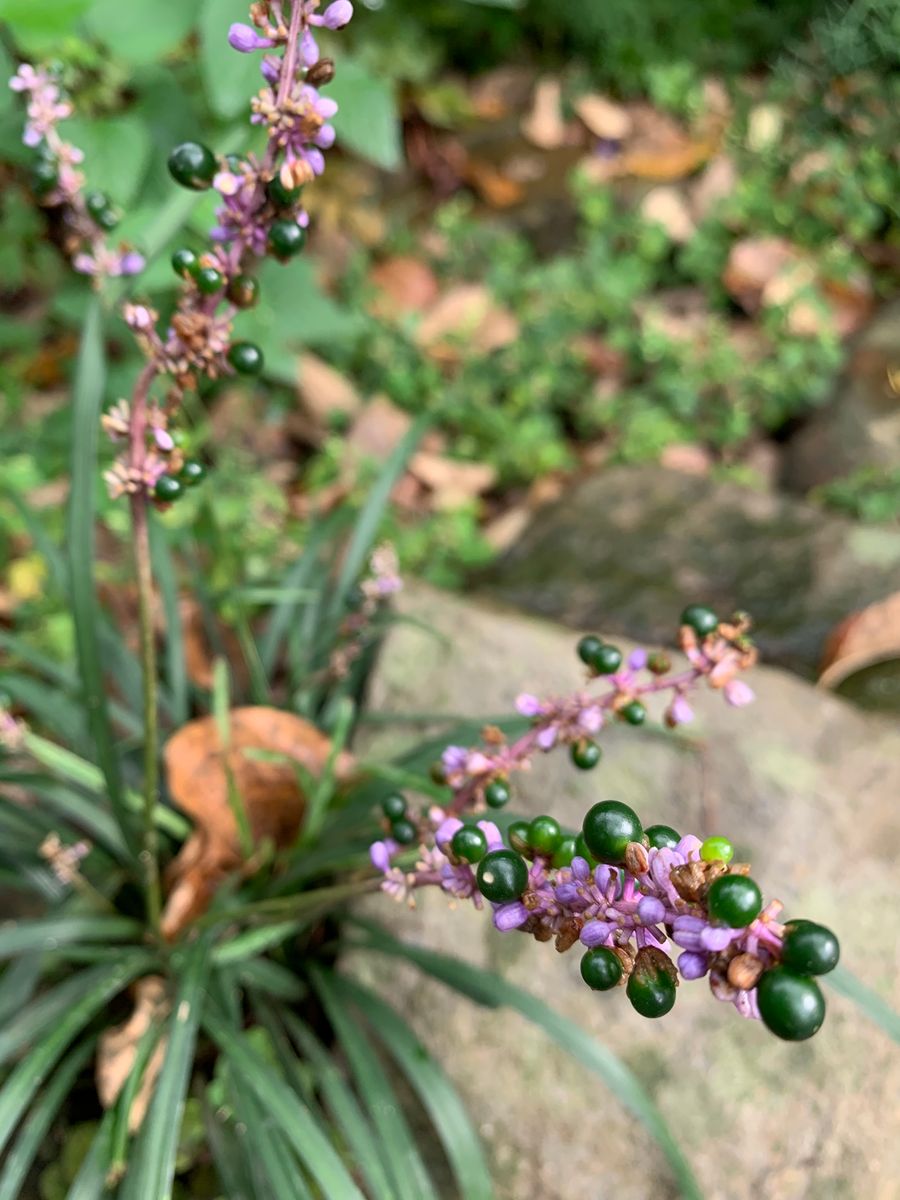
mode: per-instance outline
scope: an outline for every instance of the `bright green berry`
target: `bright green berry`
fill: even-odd
[[[611,864],[621,864],[624,860],[626,848],[630,842],[641,842],[643,831],[637,814],[628,806],[615,800],[595,804],[584,817],[583,834],[586,844],[595,858],[601,862]]]
[[[742,928],[750,924],[760,913],[762,906],[762,896],[758,885],[748,876],[727,874],[719,877],[710,885],[707,895],[707,906],[710,917],[720,924],[735,928]]]
[[[302,187],[286,188],[277,174],[266,186],[266,193],[270,201],[278,208],[293,208],[299,200],[302,193]]]
[[[771,968],[760,977],[757,987],[757,1001],[761,1017],[767,1028],[778,1037],[790,1041],[804,1040],[816,1033],[823,1023],[825,1012],[825,1001],[820,989],[814,980],[783,965]]]
[[[528,843],[532,850],[543,856],[552,856],[561,841],[562,833],[558,822],[552,816],[542,815],[534,818],[530,823],[528,829]]]
[[[504,807],[509,801],[511,794],[508,784],[503,779],[495,779],[485,786],[484,792],[484,796],[487,806],[498,809]]]
[[[658,1018],[669,1012],[674,1005],[676,996],[676,979],[672,965],[663,952],[658,950],[648,952],[646,948],[639,952],[626,986],[626,993],[631,1004],[639,1014],[647,1018]]]
[[[681,624],[689,626],[696,633],[698,637],[703,638],[712,633],[718,628],[719,621],[714,611],[705,605],[693,604],[685,608],[681,615]]]
[[[406,817],[400,817],[392,822],[391,827],[391,834],[395,841],[402,845],[409,845],[418,839],[418,830],[415,824]]]
[[[809,920],[797,919],[786,923],[783,943],[782,960],[784,965],[799,973],[814,975],[821,975],[829,972],[837,965],[840,955],[840,946],[837,938],[830,929]]]
[[[674,848],[681,839],[677,831],[671,827],[661,824],[657,824],[647,828],[644,832],[650,848]]]
[[[246,309],[252,307],[257,303],[259,292],[259,285],[256,279],[247,275],[239,275],[229,280],[226,292],[227,297],[237,308]]]
[[[306,231],[294,221],[287,219],[278,219],[273,221],[269,231],[268,244],[271,251],[278,259],[285,261],[295,256],[302,250],[306,240]]]
[[[205,295],[214,295],[222,289],[224,280],[220,271],[216,268],[197,265],[191,272],[199,291]]]
[[[217,169],[215,157],[209,149],[200,143],[188,141],[177,146],[171,152],[168,159],[168,168],[173,178],[181,185],[194,190],[205,190],[210,186]]]
[[[525,891],[528,881],[528,867],[523,857],[512,850],[500,849],[488,852],[480,862],[477,873],[477,881],[480,892],[489,900],[496,903],[503,903],[518,899]]]
[[[551,865],[555,868],[567,867],[571,865],[572,860],[577,852],[577,839],[574,837],[564,837],[559,843],[557,848],[553,855]]]
[[[174,271],[179,275],[183,277],[191,273],[197,265],[197,256],[193,251],[186,247],[182,247],[174,251],[171,257],[171,263]]]
[[[522,820],[518,820],[511,823],[507,830],[507,839],[512,848],[523,854],[530,850],[529,837],[529,822]]]
[[[597,766],[602,756],[601,748],[594,741],[587,739],[582,739],[572,745],[570,749],[570,758],[574,765],[581,770],[590,770]]]
[[[382,812],[389,821],[395,821],[406,816],[408,805],[405,797],[398,793],[393,793],[384,798],[381,804]]]
[[[632,700],[621,707],[618,711],[618,715],[627,723],[633,726],[638,726],[643,725],[646,719],[646,709],[642,703],[638,700]]]
[[[195,487],[204,480],[207,474],[205,465],[200,461],[193,459],[189,459],[184,462],[178,477],[189,487]]]
[[[457,857],[471,863],[477,863],[484,857],[487,851],[487,838],[483,831],[475,825],[464,825],[454,833],[451,844],[453,852]]]
[[[729,840],[721,836],[712,836],[705,839],[700,848],[700,858],[706,862],[722,861],[727,864],[731,862],[734,856],[734,849]]]
[[[597,947],[588,950],[582,957],[580,967],[582,978],[587,985],[594,990],[603,991],[610,990],[618,984],[622,976],[623,970],[621,962],[617,955],[611,950],[605,947]]]
[[[259,375],[264,365],[264,357],[262,351],[255,343],[247,342],[235,342],[230,347],[227,354],[228,363],[240,374],[249,375]]]
[[[154,487],[154,495],[156,499],[166,503],[170,503],[178,499],[182,496],[184,490],[183,485],[176,477],[170,475],[164,474],[157,481]]]

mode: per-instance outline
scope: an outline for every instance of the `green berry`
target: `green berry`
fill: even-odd
[[[597,865],[598,861],[589,848],[582,832],[576,836],[575,842],[576,842],[575,854],[584,859],[592,866]]]
[[[601,639],[594,635],[585,635],[578,643],[576,649],[578,656],[585,665],[592,667],[595,655],[602,649],[603,643]]]
[[[665,954],[658,950],[648,952],[646,948],[639,952],[626,986],[626,993],[631,1004],[639,1014],[647,1018],[658,1018],[669,1012],[674,1005],[676,996],[676,982],[672,965]]]
[[[480,892],[489,900],[496,903],[503,903],[518,899],[525,891],[528,881],[528,867],[523,857],[514,851],[505,848],[488,852],[480,862],[477,873],[477,881]]]
[[[587,635],[578,643],[577,652],[582,661],[597,674],[611,674],[618,670],[622,661],[622,654],[616,647],[605,643],[593,635]]]
[[[727,838],[719,836],[712,836],[704,840],[700,848],[700,858],[706,862],[722,861],[727,864],[731,862],[734,856],[734,848]]]
[[[839,941],[831,930],[812,921],[797,919],[787,923],[783,942],[782,961],[784,965],[799,973],[814,975],[821,975],[829,972],[837,965],[840,955]]]
[[[551,816],[544,815],[533,818],[528,827],[528,844],[536,853],[545,856],[552,856],[560,842],[562,835],[559,823]]]
[[[484,796],[487,806],[498,809],[504,807],[508,802],[511,796],[510,790],[507,783],[503,780],[499,779],[494,779],[484,788]]]
[[[302,193],[302,187],[286,188],[277,174],[266,186],[266,193],[270,201],[278,208],[293,208],[299,200]]]
[[[382,801],[381,808],[386,818],[390,821],[395,821],[406,816],[407,810],[407,802],[405,797],[397,792],[389,795]]]
[[[205,465],[200,461],[193,459],[189,459],[184,462],[178,477],[189,487],[195,487],[204,480],[207,474]]]
[[[479,862],[485,855],[487,851],[487,837],[481,829],[473,825],[464,825],[454,833],[451,844],[453,852],[457,857],[473,864]]]
[[[581,770],[590,770],[597,766],[602,756],[601,748],[594,742],[588,739],[582,739],[572,745],[570,749],[570,758],[574,765]]]
[[[258,375],[263,370],[264,358],[262,351],[255,343],[247,342],[236,342],[231,345],[227,354],[228,361],[239,374],[250,375]]]
[[[556,850],[553,855],[551,865],[555,868],[569,867],[572,861],[577,852],[577,839],[574,837],[565,837],[560,842]]]
[[[719,877],[710,885],[707,895],[707,903],[709,915],[714,921],[732,928],[742,928],[750,924],[760,913],[762,906],[762,896],[758,885],[747,876],[727,874]]]
[[[587,985],[594,990],[603,991],[610,990],[618,984],[622,976],[623,970],[621,962],[617,955],[610,949],[603,947],[597,947],[588,950],[582,957],[580,967],[582,978]]]
[[[799,1041],[807,1039],[817,1032],[823,1022],[825,1014],[825,1001],[820,989],[814,980],[783,965],[771,968],[760,977],[757,987],[757,1001],[762,1019],[767,1028],[778,1037],[790,1041]]]
[[[519,852],[524,854],[530,850],[529,835],[529,822],[522,820],[518,820],[511,823],[507,830],[507,839],[512,847]]]
[[[414,842],[418,839],[418,830],[415,824],[406,817],[400,817],[392,822],[391,827],[391,834],[395,841],[402,845],[408,845]]]
[[[170,503],[178,499],[182,496],[184,488],[180,480],[173,476],[164,474],[157,481],[154,488],[154,496],[159,500],[163,502]]]
[[[623,863],[628,843],[641,841],[643,831],[637,814],[628,806],[616,801],[606,801],[594,805],[584,818],[583,833],[586,844],[595,858],[601,862],[611,864]]]
[[[188,141],[177,146],[171,152],[168,159],[168,168],[173,178],[181,185],[194,190],[205,190],[210,186],[217,169],[215,157],[209,149],[200,143]]]
[[[113,208],[107,195],[101,191],[92,191],[85,197],[85,205],[89,214],[100,227],[106,230],[112,230],[119,222],[119,216]]]
[[[57,186],[58,180],[58,170],[54,161],[50,159],[40,159],[33,166],[30,173],[32,188],[36,195],[40,197],[45,196]]]
[[[105,231],[110,232],[118,226],[121,218],[117,210],[110,207],[103,210],[95,219],[97,224]]]
[[[222,274],[217,268],[207,267],[197,265],[191,273],[200,292],[205,295],[213,295],[222,289],[224,281]]]
[[[633,726],[639,726],[644,724],[647,714],[644,706],[639,700],[632,700],[621,707],[618,711],[619,716],[627,723]]]
[[[689,626],[701,638],[705,637],[717,629],[719,622],[715,612],[707,606],[699,604],[692,604],[685,608],[681,615],[681,624]]]
[[[171,263],[174,271],[179,275],[183,277],[191,273],[197,265],[197,256],[193,251],[186,247],[182,247],[174,251],[171,257]]]
[[[650,848],[674,848],[681,839],[677,831],[671,827],[661,824],[657,824],[647,828],[644,832]]]
[[[257,303],[259,292],[259,285],[256,279],[247,275],[238,275],[229,281],[226,292],[227,297],[237,308],[246,309],[252,307]]]
[[[287,219],[278,219],[273,221],[269,231],[268,244],[271,251],[278,259],[285,261],[295,256],[302,250],[306,240],[306,231],[294,221]]]

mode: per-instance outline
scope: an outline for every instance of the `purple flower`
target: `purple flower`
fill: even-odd
[[[665,906],[661,900],[651,896],[645,896],[638,902],[637,913],[642,923],[648,925],[659,924],[664,920],[666,911]]]
[[[477,821],[477,827],[480,828],[485,835],[487,840],[488,850],[492,850],[504,847],[505,844],[499,829],[495,823],[489,820],[482,820]]]
[[[281,60],[275,56],[267,55],[262,60],[260,69],[263,76],[269,84],[273,86],[279,82],[281,70]]]
[[[232,48],[242,53],[247,53],[259,50],[272,48],[276,43],[272,40],[262,36],[249,25],[241,23],[233,23],[229,29],[228,41]]]
[[[585,923],[580,934],[580,940],[585,947],[592,948],[604,944],[608,939],[613,930],[613,925],[599,920],[592,920]]]
[[[337,30],[349,23],[353,15],[353,6],[350,0],[335,0],[326,9],[322,15],[322,23],[331,30]]]
[[[701,934],[707,927],[707,922],[702,918],[689,915],[683,915],[675,918],[672,924],[673,931],[672,940],[678,945],[688,950],[695,951],[702,950]]]
[[[521,901],[513,901],[499,905],[494,911],[493,918],[494,925],[499,931],[504,932],[518,928],[528,920],[529,911]]]
[[[631,670],[636,671],[642,670],[646,666],[648,659],[647,651],[642,648],[637,648],[631,652],[628,658],[628,665]]]
[[[449,774],[453,774],[465,771],[468,761],[469,753],[468,748],[455,745],[451,745],[446,747],[442,754],[442,764],[445,771]]]
[[[693,980],[703,977],[708,969],[708,956],[700,952],[686,950],[678,957],[677,966],[684,980]]]
[[[370,846],[369,855],[373,866],[378,870],[384,873],[390,869],[392,847],[396,848],[396,844],[389,840],[375,842]]]
[[[754,691],[741,679],[731,679],[723,688],[724,698],[729,705],[736,707],[743,707],[753,702],[755,698]]]
[[[306,28],[301,35],[300,44],[300,52],[302,60],[305,66],[310,67],[316,64],[319,58],[319,49],[310,29]]]
[[[673,726],[690,723],[694,718],[694,714],[693,710],[683,694],[679,693],[673,699],[667,710],[667,720]]]
[[[737,930],[726,927],[708,926],[700,931],[699,941],[703,949],[712,952],[717,952],[726,948],[735,938],[740,936],[742,930]]]
[[[453,837],[458,829],[462,828],[463,822],[458,818],[453,816],[449,816],[441,823],[435,833],[435,842],[442,849],[451,842]]]
[[[544,710],[541,701],[535,696],[529,693],[522,693],[516,698],[515,705],[517,711],[523,716],[533,718],[540,716]]]

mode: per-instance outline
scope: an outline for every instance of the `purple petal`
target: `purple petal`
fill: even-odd
[[[272,48],[275,44],[272,40],[259,35],[255,29],[249,25],[241,23],[235,23],[229,28],[228,41],[232,48],[242,53],[247,53],[262,49]]]
[[[703,977],[708,969],[708,955],[693,951],[685,951],[677,958],[677,966],[684,980],[693,980]]]
[[[531,718],[541,715],[543,711],[543,707],[538,697],[528,693],[522,693],[516,698],[515,705],[517,711],[522,715]]]
[[[384,873],[388,871],[390,867],[390,854],[387,846],[384,841],[377,841],[370,846],[369,855],[373,866],[378,870]]]
[[[130,276],[138,274],[143,271],[146,264],[143,256],[137,251],[132,250],[127,252],[122,256],[120,266],[121,274],[125,276]]]
[[[458,829],[462,828],[463,822],[458,818],[454,816],[450,816],[443,821],[435,832],[435,842],[442,848],[451,841],[454,835]]]
[[[353,6],[350,0],[335,0],[325,10],[322,15],[324,26],[335,31],[349,23],[353,15]]]
[[[580,897],[579,888],[575,883],[569,882],[564,882],[557,885],[554,890],[555,896],[558,902],[565,906],[569,906],[576,902]]]
[[[723,689],[725,699],[728,704],[735,707],[741,707],[752,703],[755,698],[755,692],[741,679],[732,679]]]
[[[666,911],[665,906],[657,897],[645,896],[639,901],[637,911],[642,923],[648,925],[659,924],[664,920]]]
[[[306,28],[301,36],[300,45],[300,52],[302,60],[305,66],[310,67],[316,64],[319,58],[319,50],[316,42],[309,28]]]
[[[484,833],[486,837],[488,846],[488,850],[492,850],[504,847],[505,844],[499,829],[495,823],[489,820],[484,819],[478,821],[477,825]]]
[[[586,923],[580,932],[580,940],[585,947],[592,948],[598,946],[606,942],[614,928],[608,923],[597,920],[593,920]]]
[[[274,56],[266,55],[262,60],[260,69],[263,76],[270,85],[274,85],[280,80],[281,60]]]
[[[605,864],[601,864],[596,867],[594,871],[594,881],[596,885],[602,893],[606,894],[609,888],[611,883],[618,882],[618,873],[614,868]]]
[[[548,751],[552,749],[556,742],[557,738],[557,727],[554,723],[539,731],[536,739],[536,743],[541,750]]]
[[[323,150],[327,150],[333,146],[336,139],[336,131],[334,127],[330,125],[324,125],[319,131],[315,139],[316,146]]]
[[[580,882],[584,882],[588,880],[590,876],[590,867],[588,861],[579,855],[574,856],[570,865],[573,877]]]
[[[518,928],[528,920],[529,911],[521,901],[513,901],[498,906],[494,911],[493,918],[494,925],[499,931],[504,932]]]
[[[675,696],[667,712],[672,723],[677,725],[690,723],[694,718],[694,712],[687,700],[683,695],[679,694]]]
[[[675,848],[676,853],[682,855],[686,861],[692,858],[699,859],[702,843],[700,839],[691,834],[683,836]]]
[[[637,648],[630,653],[627,661],[629,668],[636,671],[641,670],[645,667],[648,659],[647,651],[642,648]]]
[[[320,117],[327,121],[334,117],[338,111],[338,103],[329,97],[319,97],[316,104],[316,109]]]
[[[727,927],[718,927],[706,926],[700,933],[700,942],[703,948],[713,953],[722,950],[741,932]]]

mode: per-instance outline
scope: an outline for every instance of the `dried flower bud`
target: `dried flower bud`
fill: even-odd
[[[646,873],[649,867],[649,857],[645,848],[638,842],[629,842],[625,850],[624,863],[626,869],[633,875],[642,875]]]
[[[743,990],[749,990],[755,986],[765,966],[757,957],[745,952],[738,954],[729,961],[727,972],[727,980],[734,987]]]
[[[307,70],[306,81],[311,85],[318,88],[326,85],[332,81],[335,75],[335,65],[333,60],[329,58],[322,58]]]

